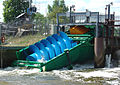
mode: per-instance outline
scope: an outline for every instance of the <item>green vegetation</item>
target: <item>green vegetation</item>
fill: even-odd
[[[25,2],[24,0],[5,0],[4,2],[3,0],[3,5],[4,7],[3,12],[4,22],[8,23],[9,22],[13,20],[19,15],[22,13],[26,12],[28,7],[29,7],[29,1]],[[56,14],[59,13],[64,13],[68,11],[68,7],[65,5],[65,1],[63,0],[54,0],[53,3],[53,5],[52,6],[48,5],[48,12],[47,16],[49,20],[54,20],[52,21],[56,22]],[[39,22],[37,23],[41,23],[42,26],[46,21],[44,15],[40,14],[41,13],[37,13],[35,14],[34,14],[32,18],[37,21]],[[59,18],[62,19],[62,18],[63,17]]]
[[[20,16],[20,14],[25,12],[29,6],[29,2],[25,2],[24,0],[5,0],[4,2],[3,0],[3,5],[4,7],[3,12],[4,22],[8,23],[9,22],[12,20],[14,20],[19,14]]]
[[[36,12],[38,13],[33,14],[32,17],[34,24],[35,22],[36,29],[39,29],[42,34],[43,30],[46,30],[43,28],[47,28],[45,23],[48,23],[46,21],[46,17],[43,16],[45,15],[41,15],[43,14]]]
[[[64,13],[68,11],[68,7],[65,5],[65,1],[63,0],[54,0],[53,3],[53,5],[52,6],[48,5],[48,17],[49,19],[54,21],[55,23],[56,21],[56,14],[59,13]],[[62,20],[62,17],[61,18]]]
[[[20,38],[16,37],[8,37],[7,42],[5,42],[9,44],[7,45],[27,46],[36,42],[40,40],[41,39],[45,38],[45,36],[43,36],[39,35],[45,33],[49,34],[50,27],[49,24],[52,24],[52,21],[56,22],[56,14],[59,13],[64,13],[68,11],[68,7],[65,5],[65,1],[63,0],[54,0],[53,3],[53,5],[52,6],[48,5],[48,13],[46,17],[40,13],[36,13],[32,15],[32,21],[33,19],[35,29],[36,29],[40,30],[40,34],[34,35],[25,36]],[[29,1],[25,2],[24,0],[5,0],[4,2],[3,0],[3,5],[4,7],[3,12],[4,22],[6,22],[7,23],[12,21],[15,20],[16,17],[22,13],[26,12],[28,7],[29,7]],[[65,18],[63,17],[60,17],[60,21],[62,21],[62,18]]]
[[[6,37],[6,43],[8,43],[8,44],[4,46],[28,46],[35,43],[36,42],[40,41],[42,39],[46,38],[46,36],[43,36],[39,34],[34,34],[36,35],[30,35],[19,37]]]
[[[33,19],[37,22],[38,26],[40,22],[42,25],[44,25],[46,17],[45,19],[44,15],[42,15],[42,14],[37,12],[36,14],[33,14]]]

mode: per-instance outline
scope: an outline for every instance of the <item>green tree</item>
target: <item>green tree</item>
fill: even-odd
[[[68,11],[68,7],[65,5],[65,1],[63,0],[54,0],[53,3],[53,5],[52,6],[48,5],[48,17],[50,20],[54,20],[56,23],[56,14],[59,13],[64,13]],[[61,16],[61,18],[62,18],[62,17]]]
[[[39,22],[42,26],[45,22],[46,17],[43,17],[45,16],[41,14],[37,12],[38,13],[33,14],[33,20],[35,20],[39,25]]]
[[[33,21],[35,25],[35,28],[40,30],[40,33],[43,33],[44,31],[45,26],[47,22],[46,21],[47,18],[43,16],[45,15],[41,15],[43,14],[36,12],[38,13],[33,14],[32,17]]]
[[[4,7],[3,12],[4,22],[8,23],[9,22],[12,20],[16,19],[14,18],[16,17],[20,14],[25,12],[29,6],[29,2],[25,2],[24,0],[5,0],[4,2],[3,0],[3,5]]]

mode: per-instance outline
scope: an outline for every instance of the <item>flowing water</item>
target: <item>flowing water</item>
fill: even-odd
[[[0,85],[81,85],[85,84],[90,85],[119,85],[120,83],[120,68],[108,68],[94,69],[93,65],[94,64],[90,62],[85,64],[79,65],[74,65],[72,70],[67,70],[67,68],[63,68],[59,70],[55,70],[48,72],[39,72],[39,69],[29,69],[14,67],[16,68],[10,67],[8,67],[4,69],[0,69]]]

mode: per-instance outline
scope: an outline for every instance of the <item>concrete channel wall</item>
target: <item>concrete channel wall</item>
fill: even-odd
[[[1,45],[0,50],[0,68],[4,68],[10,66],[11,66],[12,62],[17,59],[16,55],[16,51],[20,50],[21,49],[25,47],[2,47]]]

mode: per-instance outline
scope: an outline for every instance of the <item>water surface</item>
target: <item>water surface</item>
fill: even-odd
[[[58,70],[55,70],[47,72],[38,72],[41,70],[37,69],[29,69],[14,67],[9,67],[0,70],[0,85],[79,85],[83,84],[94,85],[99,84],[97,85],[106,84],[110,84],[114,85],[114,84],[118,85],[120,82],[120,68],[108,68],[94,69],[93,63],[88,63],[86,64],[78,65],[74,65],[72,70],[68,70],[67,68],[63,68]]]

